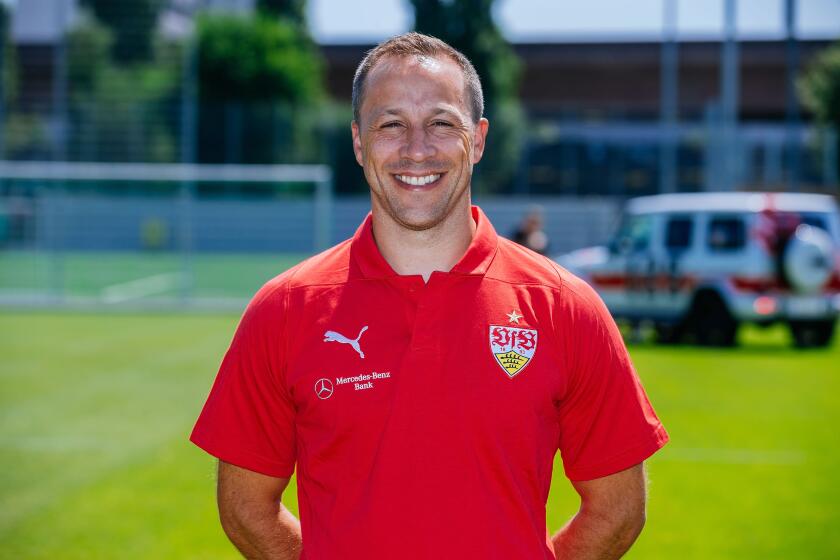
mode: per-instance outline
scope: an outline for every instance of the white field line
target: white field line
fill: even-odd
[[[807,458],[804,452],[797,450],[772,450],[723,448],[666,448],[662,451],[662,457],[657,459],[662,461],[702,463],[714,464],[753,465],[795,465],[805,463]]]
[[[171,273],[163,273],[141,278],[135,280],[111,285],[104,288],[101,293],[102,300],[106,303],[112,304],[125,302],[168,291],[178,286],[181,278],[181,274],[176,272]]]

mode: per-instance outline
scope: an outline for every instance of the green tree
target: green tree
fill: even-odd
[[[305,14],[306,0],[258,0],[257,5],[257,10],[269,16],[282,17],[290,20],[300,25],[304,25],[306,19]]]
[[[831,126],[836,133],[835,138],[837,142],[837,153],[840,154],[840,42],[837,42],[820,53],[809,66],[800,78],[798,83],[800,96],[803,103],[817,118],[821,123]]]
[[[89,8],[97,20],[101,22],[113,32],[114,38],[112,53],[114,60],[119,63],[133,63],[151,61],[154,56],[154,39],[158,16],[163,3],[162,0],[83,0],[82,4]]]
[[[517,97],[520,75],[520,61],[501,34],[492,17],[492,8],[493,0],[411,0],[415,10],[415,30],[442,39],[466,55],[473,64],[482,80],[486,106],[491,110],[496,104]]]
[[[2,102],[4,105],[14,100],[17,96],[17,63],[15,54],[15,50],[10,39],[11,20],[8,7],[4,3],[0,2],[0,50],[0,65],[2,65],[2,72],[0,72],[0,80],[2,80]]]
[[[83,14],[77,25],[69,31],[66,38],[67,52],[67,74],[70,91],[72,95],[83,95],[92,92],[100,82],[102,75],[111,64],[110,54],[113,43],[113,37],[111,32],[99,22]]]
[[[199,76],[201,96],[206,99],[240,101],[267,101],[278,100],[304,104],[317,101],[321,94],[322,66],[316,47],[301,29],[288,20],[269,18],[261,14],[247,17],[232,15],[207,15],[200,18],[198,28]]]
[[[43,122],[35,116],[17,113],[12,109],[18,97],[18,70],[14,47],[10,39],[11,19],[8,6],[0,1],[0,159],[14,157],[20,151],[25,151],[28,146],[37,144],[46,138],[46,130]]]
[[[175,135],[178,123],[172,116],[178,104],[180,54],[175,46],[156,42],[153,59],[147,63],[117,64],[112,57],[115,34],[87,11],[83,10],[75,25],[68,33],[66,42],[67,48],[68,108],[70,136],[67,149],[70,159],[105,161],[173,161],[176,148]]]
[[[319,146],[313,118],[317,106],[324,101],[322,60],[318,50],[301,21],[261,9],[250,15],[206,14],[199,19],[197,38],[199,88],[201,105],[199,159],[206,162],[218,161],[260,163],[315,160]]]
[[[519,158],[524,131],[523,114],[518,99],[518,90],[521,71],[520,61],[503,37],[492,16],[493,0],[411,0],[415,13],[415,30],[442,39],[463,53],[474,65],[481,79],[485,100],[485,114],[491,122],[490,134],[484,159],[477,169],[476,185],[478,191],[500,191],[508,185],[515,171]]]

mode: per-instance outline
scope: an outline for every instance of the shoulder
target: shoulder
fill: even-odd
[[[302,287],[322,285],[344,284],[348,279],[350,267],[350,249],[351,241],[349,239],[318,254],[304,260],[268,281],[257,294],[275,297],[280,293]]]
[[[350,248],[351,240],[347,240],[323,252],[308,258],[271,279],[262,286],[254,296],[248,306],[249,311],[263,312],[287,308],[289,293],[296,289],[305,287],[322,286],[328,287],[345,283],[348,279],[350,267]]]
[[[349,277],[350,267],[350,257],[352,240],[349,239],[303,261],[279,277],[281,282],[287,282],[290,290],[302,287],[317,286],[322,285],[327,286],[346,283]]]
[[[486,278],[511,284],[522,285],[536,285],[559,290],[563,287],[564,281],[561,267],[546,257],[535,252],[504,237],[499,237],[496,254],[486,274]]]
[[[553,300],[557,314],[556,318],[566,324],[570,321],[574,323],[596,325],[611,316],[596,291],[586,282],[547,257],[500,236],[497,254],[487,274],[488,278],[513,285],[542,287],[553,292]]]
[[[492,279],[513,284],[530,285],[536,285],[562,291],[570,290],[579,291],[580,285],[585,283],[557,263],[548,258],[506,238],[499,237],[497,253],[486,276]]]

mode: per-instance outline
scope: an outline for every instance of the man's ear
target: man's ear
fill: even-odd
[[[473,150],[472,163],[477,164],[481,159],[483,155],[486,143],[486,138],[489,127],[489,121],[485,118],[481,118],[475,127],[473,142]]]
[[[351,122],[352,140],[353,148],[356,160],[360,166],[363,166],[363,156],[361,140],[359,128],[358,124],[355,120]]]

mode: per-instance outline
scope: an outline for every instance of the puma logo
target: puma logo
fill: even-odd
[[[368,326],[364,326],[360,331],[358,335],[355,339],[350,339],[339,333],[334,331],[326,331],[324,335],[324,342],[336,342],[348,344],[359,354],[361,358],[366,357],[360,347],[359,341],[362,335],[368,328]]]

